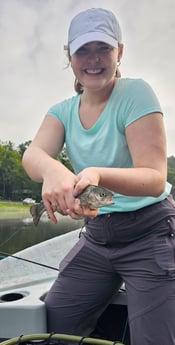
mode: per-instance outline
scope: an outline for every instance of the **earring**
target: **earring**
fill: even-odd
[[[120,66],[121,62],[122,61],[117,61],[117,66]]]

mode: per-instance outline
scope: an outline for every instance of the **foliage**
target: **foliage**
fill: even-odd
[[[21,144],[16,148],[13,143],[10,141],[5,143],[0,142],[0,199],[7,200],[20,201],[27,197],[31,197],[37,201],[40,201],[41,197],[41,184],[34,182],[28,177],[23,168],[21,162],[23,154],[26,149],[29,145],[31,141],[26,142]],[[168,157],[168,180],[173,186],[172,193],[175,198],[175,156]],[[64,147],[61,153],[57,158],[59,160],[69,169],[73,171],[71,164],[67,156],[66,147]]]
[[[172,185],[172,190],[171,192],[174,198],[175,198],[175,157],[173,156],[172,156],[168,158],[168,180]]]
[[[175,157],[174,156],[170,156],[168,159],[168,166],[171,168],[175,169]]]
[[[57,159],[63,164],[70,170],[73,172],[73,169],[71,164],[67,156],[66,148],[64,145],[62,152],[58,155]]]
[[[22,144],[16,149],[10,141],[6,143],[0,143],[0,195],[1,199],[8,200],[21,200],[27,196],[31,196],[38,199],[41,189],[41,185],[30,180],[30,179],[25,172],[23,168],[21,163],[22,155],[24,152],[24,147],[26,148],[29,142]]]
[[[41,184],[33,181],[28,177],[22,166],[21,160],[25,150],[30,145],[31,141],[20,144],[16,149],[13,143],[9,141],[5,143],[0,142],[0,199],[7,200],[20,201],[27,197],[31,197],[37,201],[40,201],[41,197]],[[68,158],[67,157],[66,148],[64,147],[61,153],[57,158],[68,168],[73,171],[72,167]]]

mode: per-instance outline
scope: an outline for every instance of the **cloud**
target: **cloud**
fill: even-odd
[[[51,105],[65,98],[72,96],[73,92],[73,75],[70,67],[65,69],[67,61],[63,47],[67,40],[67,31],[70,20],[76,13],[89,7],[105,7],[115,12],[119,19],[122,28],[125,47],[121,68],[122,76],[135,77],[141,77],[149,82],[157,94],[165,114],[165,118],[169,148],[169,154],[175,154],[174,142],[175,124],[173,120],[175,107],[174,100],[174,88],[175,72],[174,65],[175,49],[173,44],[175,35],[175,22],[174,18],[175,8],[175,0],[154,0],[150,1],[146,0],[87,0],[65,0],[61,2],[57,0],[0,0],[0,40],[1,44],[0,65],[0,109],[1,115],[0,140],[5,141],[10,140],[17,144],[32,139],[41,122],[44,115]]]

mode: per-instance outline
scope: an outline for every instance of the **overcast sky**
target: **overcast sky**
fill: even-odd
[[[175,0],[40,0],[0,0],[0,141],[11,141],[16,145],[32,139],[49,107],[57,102],[74,95],[73,84],[74,78],[70,67],[66,69],[67,60],[63,47],[67,42],[67,31],[71,18],[80,11],[92,7],[102,7],[110,9],[117,15],[123,32],[123,42],[125,46],[124,54],[121,65],[122,76],[143,78],[152,86],[158,97],[164,113],[168,144],[168,156],[175,155],[175,38]]]

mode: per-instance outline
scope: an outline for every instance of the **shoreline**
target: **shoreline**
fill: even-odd
[[[30,212],[30,205],[23,205],[22,202],[4,201],[0,201],[0,220],[4,219],[11,219],[22,218],[31,217]]]

